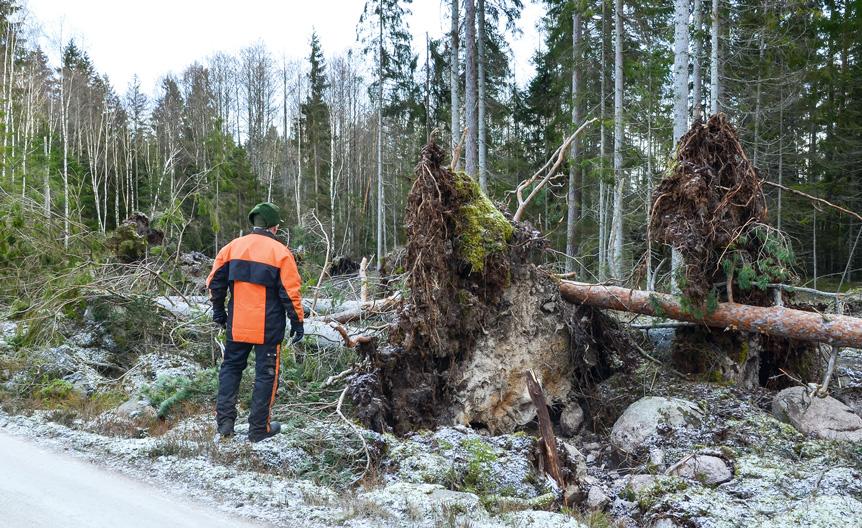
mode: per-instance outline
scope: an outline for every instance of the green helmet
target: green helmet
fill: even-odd
[[[264,202],[256,205],[249,213],[249,220],[252,225],[256,227],[269,228],[283,223],[278,206],[270,202]]]

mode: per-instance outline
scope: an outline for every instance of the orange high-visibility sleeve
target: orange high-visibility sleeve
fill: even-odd
[[[301,285],[301,278],[293,256],[289,249],[286,249],[286,254],[282,261],[280,268],[280,276],[281,284],[289,299],[282,299],[285,304],[286,311],[289,317],[291,311],[287,305],[288,301],[292,306],[294,312],[295,312],[298,322],[303,322],[304,318],[300,291]]]

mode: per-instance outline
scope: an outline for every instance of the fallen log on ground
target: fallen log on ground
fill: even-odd
[[[572,303],[585,304],[601,308],[623,311],[698,323],[713,327],[752,332],[798,340],[820,342],[840,347],[862,347],[862,319],[848,316],[808,312],[779,306],[763,307],[731,303],[719,303],[714,311],[699,317],[685,311],[677,298],[671,295],[619,287],[567,281],[560,281],[560,292],[563,299]]]
[[[396,293],[388,297],[371,301],[359,302],[355,302],[350,304],[344,303],[343,309],[322,318],[328,321],[333,321],[344,324],[369,316],[388,312],[396,308],[401,301],[401,293]]]

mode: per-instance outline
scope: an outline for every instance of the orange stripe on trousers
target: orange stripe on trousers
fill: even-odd
[[[272,408],[274,404],[279,377],[280,359],[280,343],[276,347],[276,360],[275,373],[271,395],[267,419],[267,426],[266,428],[267,432],[270,432],[270,424],[271,418]]]

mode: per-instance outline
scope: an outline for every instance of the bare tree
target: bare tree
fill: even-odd
[[[476,179],[478,169],[477,130],[477,81],[476,58],[476,21],[474,0],[465,0],[465,43],[466,47],[465,58],[466,63],[465,72],[465,110],[467,134],[465,144],[465,167],[467,174]]]
[[[70,202],[69,185],[68,160],[69,132],[68,122],[69,120],[69,105],[72,97],[68,88],[70,70],[61,64],[60,100],[61,104],[61,127],[63,147],[63,170],[62,174],[63,184],[64,208],[64,247],[69,248],[70,235],[69,200]]]
[[[689,12],[687,0],[675,0],[674,23],[675,27],[674,38],[674,67],[673,71],[674,85],[674,109],[673,140],[675,146],[688,129],[688,78],[689,56],[688,50],[689,44],[688,24]],[[671,277],[672,291],[675,293],[679,291],[679,286],[677,282],[677,275],[683,264],[681,254],[676,249],[672,247]]]
[[[451,146],[453,150],[459,142],[461,137],[460,114],[460,96],[459,98],[460,84],[459,51],[459,29],[460,25],[459,0],[451,0],[451,22],[450,45],[450,73],[451,111]],[[453,167],[457,169],[460,163],[460,159],[452,159]]]
[[[692,117],[693,121],[697,121],[701,119],[702,115],[702,88],[701,65],[701,55],[702,51],[701,40],[702,18],[702,0],[694,0],[693,19],[693,26],[694,30],[693,34],[692,53],[692,96],[693,104]]]
[[[383,70],[384,54],[384,43],[383,38],[384,22],[382,0],[378,7],[378,72],[377,123],[377,225],[377,270],[381,272],[383,263],[384,249],[385,207],[383,173],[383,96],[384,74]]]
[[[477,96],[477,116],[478,124],[477,139],[479,184],[482,192],[488,194],[487,153],[486,94],[486,62],[485,42],[486,38],[485,15],[485,0],[477,0]]]
[[[578,259],[579,247],[577,237],[577,224],[579,220],[580,180],[578,176],[580,172],[578,153],[579,140],[576,136],[571,145],[569,164],[569,175],[567,201],[566,254],[572,258],[565,259],[565,272],[573,272],[575,265],[574,259]],[[572,20],[573,27],[572,36],[572,70],[571,87],[572,125],[577,127],[581,120],[580,111],[580,95],[579,90],[580,79],[579,70],[581,59],[581,13],[577,6],[573,9]]]
[[[607,90],[606,53],[609,29],[607,21],[608,17],[608,6],[609,0],[602,0],[601,48],[600,59],[601,68],[600,77],[600,171],[599,194],[599,239],[598,243],[599,263],[598,276],[600,280],[604,280],[608,262],[608,248],[607,244],[608,238],[606,188],[604,173],[607,150],[606,127],[605,123],[606,117],[606,94]]]
[[[714,114],[719,112],[720,82],[719,77],[719,33],[720,29],[719,12],[719,0],[712,0],[711,33],[711,45],[710,84],[710,113]]]
[[[625,178],[622,166],[622,147],[624,138],[623,109],[623,43],[622,0],[615,0],[615,31],[614,118],[614,151],[613,156],[615,181],[613,207],[611,256],[610,261],[612,276],[616,278],[622,278],[623,260],[623,195],[625,183]]]

